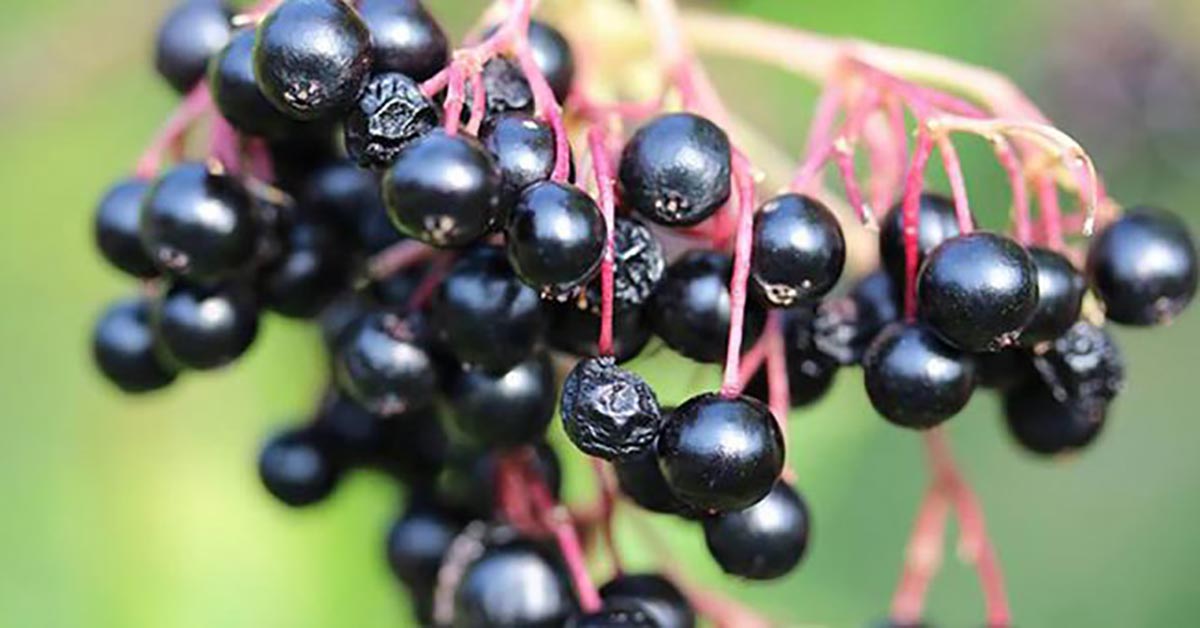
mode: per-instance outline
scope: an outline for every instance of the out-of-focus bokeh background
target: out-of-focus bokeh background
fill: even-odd
[[[132,289],[92,252],[92,205],[108,183],[125,174],[176,98],[153,74],[150,53],[153,30],[167,0],[0,0],[0,424],[0,626],[49,628],[388,627],[412,625],[382,558],[382,537],[401,503],[393,488],[379,478],[356,477],[326,506],[296,514],[274,504],[257,485],[253,463],[260,438],[273,426],[302,417],[323,383],[317,334],[303,326],[271,318],[250,356],[225,373],[185,378],[167,392],[147,399],[124,399],[93,374],[87,348],[92,320],[106,302]],[[1192,312],[1167,331],[1119,333],[1128,357],[1129,384],[1100,443],[1078,459],[1048,463],[1025,457],[1007,440],[995,400],[983,394],[950,428],[963,464],[980,492],[1007,575],[1019,626],[1193,626],[1200,615],[1200,467],[1197,375],[1200,314]],[[923,48],[998,68],[1016,77],[1061,125],[1093,150],[1117,198],[1169,205],[1200,228],[1200,5],[1190,0],[1090,0],[979,2],[944,0],[824,2],[742,1],[708,5],[816,30]],[[856,372],[846,372],[828,400],[793,417],[790,456],[816,516],[815,542],[806,565],[785,582],[749,586],[724,579],[704,553],[699,528],[655,520],[688,573],[794,625],[859,626],[884,616],[924,477],[918,440],[873,417]],[[713,68],[731,103],[797,155],[815,88],[779,72],[714,59]],[[941,626],[979,626],[983,614],[971,571],[951,558],[931,597],[931,617]],[[997,170],[980,147],[967,151],[969,184],[985,223],[999,226],[1008,201]],[[429,0],[430,7],[460,33],[481,3],[467,0]],[[620,533],[635,564],[651,565],[651,555],[624,523]],[[693,380],[665,381],[661,363],[647,362],[642,369],[676,396]],[[586,494],[588,481],[576,472],[571,494]]]

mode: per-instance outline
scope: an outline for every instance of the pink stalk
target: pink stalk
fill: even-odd
[[[454,254],[445,253],[433,257],[430,266],[421,281],[410,296],[406,305],[409,311],[416,311],[423,307],[432,297],[445,278],[454,259]]]
[[[741,168],[735,170],[739,211],[739,222],[735,245],[733,269],[730,285],[731,305],[730,323],[723,383],[721,389],[721,395],[728,397],[735,397],[740,389],[739,372],[739,362],[744,329],[745,309],[750,271],[754,220],[754,184],[752,178],[747,174],[748,168],[744,155],[735,151],[734,160],[742,163]]]
[[[886,118],[887,114],[886,110],[873,115],[864,126],[862,136],[867,148],[871,173],[869,181],[870,206],[877,211],[881,209],[885,210],[890,204],[903,171],[902,167],[898,168],[892,157],[894,153],[892,149],[897,140],[892,134]]]
[[[855,146],[865,124],[879,103],[879,92],[876,88],[868,87],[848,113],[845,121],[837,137],[829,140],[828,146],[846,187],[847,199],[861,222],[866,223],[872,222],[873,218],[872,213],[866,205],[855,173],[854,158]],[[825,160],[809,156],[793,182],[793,189],[798,191],[808,185],[809,169],[814,167],[813,176]],[[823,148],[818,148],[817,155],[825,155]]]
[[[214,115],[212,119],[209,134],[209,157],[217,161],[230,174],[237,175],[242,172],[242,162],[239,144],[239,136],[236,130],[220,115]]]
[[[740,385],[738,391],[739,395],[762,367],[766,360],[768,348],[768,334],[762,334],[752,347],[742,355],[740,362],[738,377]]]
[[[524,458],[524,472],[531,500],[535,508],[541,512],[557,543],[568,569],[580,601],[580,607],[585,612],[594,612],[600,609],[602,604],[599,594],[589,575],[584,558],[585,554],[574,526],[566,509],[556,503],[540,474],[527,454]]]
[[[472,106],[471,115],[466,128],[468,133],[474,136],[477,136],[483,121],[486,110],[486,92],[481,73],[475,73],[467,78],[472,81]]]
[[[268,183],[274,183],[275,177],[274,164],[266,142],[260,138],[248,138],[245,149],[249,164],[249,169],[253,176],[259,180]]]
[[[946,521],[949,508],[948,498],[937,480],[931,482],[920,505],[908,543],[904,565],[891,605],[891,620],[894,625],[918,625],[923,619],[924,605],[928,590],[941,565]]]
[[[916,145],[905,184],[902,214],[902,223],[904,238],[905,260],[905,315],[908,320],[913,320],[916,315],[917,304],[916,295],[916,280],[919,252],[918,238],[920,213],[919,208],[924,185],[924,173],[933,148],[933,139],[923,121],[919,120],[919,125]]]
[[[771,310],[764,334],[767,340],[766,355],[768,394],[769,405],[783,435],[786,444],[787,420],[790,408],[790,386],[786,350],[783,334],[783,325],[782,316],[779,310]]]
[[[1050,175],[1042,174],[1035,178],[1035,185],[1041,209],[1042,226],[1046,244],[1055,251],[1063,251],[1065,244],[1061,220],[1061,212],[1058,191],[1055,181]]]
[[[974,222],[970,208],[966,185],[960,161],[956,150],[948,134],[944,133],[938,136],[937,142],[942,158],[943,164],[951,189],[960,232],[964,234],[972,232],[974,228]]]
[[[847,202],[853,207],[857,217],[862,224],[869,224],[874,222],[873,212],[866,204],[855,170],[853,149],[846,145],[834,151],[836,165],[845,187]]]
[[[613,335],[614,279],[615,255],[615,218],[614,179],[612,166],[604,129],[598,125],[592,127],[588,134],[589,146],[600,205],[606,228],[606,242],[600,270],[601,286],[601,314],[598,350],[601,356],[612,356]]]
[[[429,259],[436,253],[436,249],[415,240],[405,240],[392,245],[374,256],[368,262],[368,275],[373,279],[382,279],[402,270]]]
[[[432,97],[446,88],[449,83],[450,77],[450,72],[452,64],[444,68],[421,84],[420,88],[423,95],[427,97]]]
[[[837,82],[831,82],[824,89],[819,97],[809,131],[805,154],[811,155],[817,152],[822,147],[832,144],[833,136],[833,128],[844,99],[844,91]]]
[[[457,134],[461,119],[461,115],[464,102],[464,93],[465,79],[462,67],[457,64],[451,64],[449,71],[449,82],[447,88],[447,94],[444,105],[444,113],[445,117],[444,126],[447,135],[453,136]],[[482,84],[481,80],[476,82]]]
[[[798,169],[789,187],[794,192],[804,194],[810,193],[812,188],[817,182],[817,175],[834,155],[834,147],[832,142],[818,146],[814,151],[806,153],[806,158]]]
[[[890,94],[886,99],[886,105],[888,121],[895,144],[895,152],[893,157],[897,180],[897,187],[904,178],[904,173],[908,163],[909,135],[906,123],[906,116],[903,103],[899,98]]]
[[[156,176],[161,165],[163,153],[181,141],[199,118],[214,110],[207,81],[200,81],[185,97],[144,150],[135,167],[135,176],[144,179],[151,179]]]
[[[592,465],[600,495],[600,531],[616,576],[620,576],[624,572],[623,563],[615,539],[613,527],[613,521],[617,500],[618,490],[612,477],[602,460],[595,458],[591,458]]]
[[[993,146],[998,162],[1007,174],[1012,192],[1014,213],[1014,227],[1017,241],[1024,245],[1032,244],[1033,239],[1027,183],[1018,158],[1008,141],[999,137],[993,140]]]
[[[951,113],[968,117],[982,118],[991,117],[985,110],[965,100],[949,94],[908,81],[861,61],[851,60],[850,65],[873,83],[899,96],[908,103],[923,103]]]

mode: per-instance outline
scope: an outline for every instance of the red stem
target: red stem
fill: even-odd
[[[1035,184],[1041,209],[1042,226],[1046,243],[1052,250],[1061,251],[1065,246],[1061,218],[1058,190],[1054,180],[1048,175],[1043,174],[1036,177]]]
[[[748,351],[743,354],[740,361],[738,378],[741,385],[738,391],[740,393],[749,383],[766,361],[768,338],[768,334],[763,334]]]
[[[606,228],[606,243],[600,271],[601,287],[601,309],[598,351],[601,356],[611,356],[613,348],[614,269],[615,265],[615,209],[613,169],[604,130],[600,125],[591,127],[588,138],[594,176],[597,187],[601,210]]]
[[[942,158],[943,164],[951,189],[960,232],[964,234],[970,233],[974,227],[966,185],[960,161],[956,150],[948,134],[940,134],[937,141]]]
[[[461,120],[461,115],[464,102],[463,94],[465,83],[465,78],[462,66],[453,62],[449,68],[449,75],[444,110],[445,117],[444,126],[447,135],[456,136]],[[475,81],[479,84],[483,81]]]
[[[229,174],[238,175],[242,170],[242,161],[239,146],[239,136],[236,130],[219,114],[211,117],[211,125],[209,139],[209,158],[217,161]]]
[[[371,258],[368,263],[368,275],[374,279],[383,279],[395,273],[429,259],[438,251],[434,248],[414,240],[405,240],[392,245]]]
[[[1027,183],[1018,158],[1008,141],[1003,138],[997,137],[993,142],[994,151],[998,161],[1007,174],[1013,197],[1014,225],[1015,234],[1018,242],[1027,246],[1032,243],[1033,237],[1030,213],[1030,204]]]
[[[151,179],[157,176],[165,152],[184,138],[191,127],[199,118],[214,110],[207,81],[200,81],[183,99],[142,153],[135,167],[135,176],[144,179]]]
[[[721,394],[727,397],[736,397],[740,388],[739,365],[744,330],[745,308],[748,295],[748,284],[750,272],[754,219],[754,183],[748,172],[749,168],[745,156],[735,150],[733,160],[742,165],[734,169],[734,182],[737,187],[737,198],[739,210],[739,221],[736,239],[730,290],[731,309],[725,368]]]
[[[949,509],[948,499],[938,482],[932,481],[927,489],[918,511],[907,547],[904,565],[891,605],[891,620],[894,625],[918,625],[923,619],[925,599],[930,585],[941,565],[946,521]]]
[[[599,525],[601,534],[616,576],[620,576],[624,572],[623,564],[614,534],[613,523],[617,501],[618,489],[603,461],[596,458],[591,459],[593,469],[597,482],[600,500],[600,514]]]
[[[466,127],[469,134],[477,136],[483,121],[486,110],[486,91],[481,73],[473,73],[470,78],[472,79],[472,106],[471,115]]]
[[[422,308],[432,297],[446,276],[454,259],[454,254],[444,253],[433,257],[429,267],[421,281],[410,296],[406,306],[409,311],[416,311]]]
[[[922,121],[918,120],[919,125],[916,146],[909,169],[905,186],[902,216],[905,256],[905,315],[908,320],[915,320],[917,305],[916,280],[919,252],[918,236],[920,215],[919,210],[924,183],[924,172],[933,148],[932,136]]]
[[[787,444],[787,420],[790,408],[790,385],[787,364],[786,346],[784,340],[782,315],[779,310],[772,310],[769,315],[765,332],[766,342],[766,362],[769,405]]]
[[[533,507],[540,512],[545,523],[555,538],[572,579],[583,611],[589,613],[599,610],[602,604],[599,594],[589,575],[584,558],[584,553],[575,528],[566,509],[556,503],[539,472],[534,465],[529,453],[523,457],[525,478]]]

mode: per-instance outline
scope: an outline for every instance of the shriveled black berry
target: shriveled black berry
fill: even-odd
[[[591,613],[581,613],[573,616],[565,623],[565,628],[659,628],[659,624],[646,611],[636,604],[628,603],[622,601],[605,605],[602,609]]]
[[[1089,407],[1103,407],[1119,394],[1123,387],[1125,375],[1124,360],[1114,339],[1107,330],[1085,321],[1080,321],[1064,334],[1054,341],[1048,350],[1034,356],[1033,362],[1042,380],[1057,400],[1063,403],[1069,402]]]
[[[599,354],[600,314],[572,299],[564,303],[550,302],[544,304],[549,320],[547,327],[547,341],[553,348],[581,357],[592,357]],[[617,304],[613,312],[613,333],[612,354],[618,364],[629,361],[639,356],[653,335],[643,307],[625,307]]]
[[[283,250],[280,256],[260,270],[258,281],[260,297],[267,308],[288,317],[308,319],[317,315],[348,287],[352,260],[342,239],[330,228],[320,223],[308,222],[291,226],[287,231]]]
[[[371,37],[366,25],[350,6],[340,0],[284,0],[259,25],[254,51],[255,76],[264,95],[278,108],[297,120],[314,120],[340,113],[354,104],[368,78],[371,67]]]
[[[547,356],[539,355],[519,364],[503,373],[494,375],[481,368],[456,368],[445,385],[445,393],[451,407],[450,420],[458,431],[478,445],[492,447],[511,447],[535,442],[542,439],[555,411],[557,395],[553,368]]]
[[[164,19],[157,32],[155,48],[155,66],[158,72],[177,92],[184,93],[193,88],[203,77],[209,60],[225,46],[231,35],[231,10],[222,0],[188,0],[178,4]]]
[[[575,446],[587,454],[609,460],[626,459],[640,455],[653,447],[661,421],[660,409],[654,391],[640,376],[618,367],[612,357],[598,357],[581,360],[564,381],[561,412],[565,431]]]
[[[628,602],[640,606],[657,624],[661,628],[696,628],[696,614],[687,598],[678,587],[665,577],[655,573],[622,574],[602,586],[599,592],[606,602]]]
[[[505,219],[524,189],[532,184],[550,179],[554,169],[556,157],[555,133],[549,124],[531,115],[522,113],[509,113],[494,117],[481,131],[480,139],[493,157],[501,175],[500,205]]]
[[[1019,340],[1023,346],[1030,346],[1059,337],[1078,321],[1082,308],[1082,301],[1087,289],[1084,277],[1064,255],[1048,249],[1036,247],[1028,250],[1037,270],[1038,292],[1037,306],[1032,317],[1022,330]]]
[[[1200,275],[1195,245],[1186,225],[1175,214],[1159,209],[1142,207],[1130,210],[1096,236],[1088,252],[1087,273],[1090,284],[1103,303],[1108,319],[1121,324],[1143,326],[1162,324],[1174,319],[1193,300]]]
[[[967,352],[995,351],[1014,343],[1020,332],[1035,313],[1038,301],[1037,270],[1028,252],[1016,242],[1004,236],[985,232],[975,232],[945,241],[930,253],[918,277],[918,306],[921,319],[947,341]]]
[[[223,118],[239,131],[246,134],[273,139],[284,139],[291,135],[308,133],[312,131],[279,110],[263,95],[255,78],[253,62],[253,50],[256,32],[252,29],[245,29],[234,33],[228,44],[209,62],[208,81],[213,101]]]
[[[630,308],[640,306],[648,302],[664,276],[666,267],[665,252],[659,240],[647,226],[634,218],[618,217],[615,222],[614,245],[613,299],[615,308]],[[601,310],[602,292],[599,276],[588,285],[586,296],[589,307],[598,314]]]
[[[94,234],[97,247],[108,263],[128,275],[140,278],[156,277],[159,271],[147,254],[140,240],[140,219],[141,207],[150,185],[143,180],[132,178],[117,183],[108,190],[97,206],[94,219]]]
[[[486,62],[481,72],[483,85],[485,92],[485,120],[489,120],[497,116],[509,113],[521,113],[532,114],[534,110],[534,100],[532,90],[527,79],[517,63],[505,56],[497,56]],[[464,97],[463,120],[469,119],[473,102],[474,83],[469,81],[465,86]]]
[[[623,202],[653,222],[670,226],[684,226],[697,224],[710,216],[729,199],[731,188],[731,150],[728,137],[722,129],[707,119],[691,113],[672,113],[657,117],[639,129],[628,142],[623,150],[619,166],[619,185]]]
[[[363,167],[382,169],[390,165],[405,146],[436,128],[439,123],[439,112],[432,102],[422,93],[418,84],[406,75],[393,72],[373,75],[367,83],[357,101],[344,119],[345,146],[350,157]]]
[[[845,240],[838,220],[825,205],[811,197],[791,193],[778,196],[765,203],[756,215],[753,240],[752,276],[760,292],[771,305],[785,307],[822,297],[832,289],[841,276],[845,261]]]
[[[917,235],[917,269],[920,269],[927,255],[941,243],[961,234],[953,201],[948,197],[931,193],[926,193],[921,196],[918,208]],[[898,296],[903,296],[906,276],[906,255],[903,216],[903,202],[891,208],[880,224],[879,242],[881,265],[891,279]]]
[[[812,527],[811,516],[804,500],[796,490],[780,480],[766,497],[747,508],[722,513],[703,521],[706,544],[711,554],[724,572],[751,580],[772,580],[785,576],[794,569],[805,555]]]
[[[361,0],[358,4],[358,11],[371,33],[373,65],[374,72],[400,72],[419,82],[429,79],[448,64],[450,52],[447,36],[436,20],[426,9],[420,0]]]
[[[165,355],[179,365],[198,370],[217,368],[228,364],[242,355],[252,344],[258,332],[259,310],[254,296],[247,287],[231,283],[200,285],[179,282],[172,286],[153,306],[153,325]]]
[[[523,191],[509,214],[505,231],[508,256],[516,274],[545,297],[561,297],[590,280],[599,268],[604,252],[607,234],[604,220],[596,203],[583,191],[571,185],[548,181],[533,184]]]
[[[695,250],[686,253],[669,266],[650,303],[648,311],[652,328],[673,350],[698,362],[717,363],[724,359],[731,318],[731,298],[729,287],[732,270],[732,259],[724,253]],[[746,314],[744,324],[743,348],[747,348],[755,342],[762,330],[765,319],[765,310],[752,299],[746,303]]]
[[[421,337],[420,323],[411,318],[406,320],[390,313],[379,312],[366,315],[342,338],[335,356],[336,377],[340,388],[374,413],[385,415],[401,414],[430,404],[433,399],[437,382],[434,362]]]
[[[555,628],[561,626],[577,606],[568,579],[558,559],[551,557],[544,549],[530,542],[520,541],[489,549],[466,569],[454,593],[454,615],[453,628],[495,628],[502,627]]]
[[[901,427],[927,429],[938,425],[961,411],[971,398],[976,384],[975,367],[970,358],[944,342],[932,331],[920,324],[894,323],[878,335],[863,357],[864,379],[868,395],[877,412],[889,421]]]
[[[161,389],[172,383],[176,377],[175,369],[161,360],[156,351],[156,341],[150,325],[149,304],[142,298],[130,298],[117,301],[107,308],[96,323],[92,337],[92,350],[95,363],[107,380],[125,393],[143,393]]]
[[[336,487],[340,476],[340,471],[315,434],[309,430],[301,429],[283,432],[274,436],[264,445],[259,456],[258,465],[260,479],[267,490],[283,504],[293,507],[307,506],[320,502],[330,495]]]
[[[184,163],[173,168],[154,183],[144,198],[140,218],[141,241],[149,257],[162,268],[176,275],[203,280],[215,279],[239,269],[250,261],[257,251],[258,226],[253,213],[253,202],[245,187],[234,177],[224,173],[212,172],[202,163]]]
[[[1107,421],[1108,400],[1073,398],[1059,399],[1051,387],[1039,380],[1031,379],[1026,384],[1008,392],[1004,397],[1005,418],[1010,433],[1019,446],[1032,453],[1045,456],[1051,456],[1069,453],[1086,447],[1096,439]]]

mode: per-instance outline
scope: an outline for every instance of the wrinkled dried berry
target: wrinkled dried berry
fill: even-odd
[[[652,448],[661,420],[661,414],[654,391],[641,377],[617,367],[611,356],[581,360],[568,376],[563,386],[561,411],[565,430],[572,442],[584,453],[609,460],[626,459],[640,454]]]
[[[344,122],[345,143],[347,152],[360,166],[381,169],[391,164],[402,149],[414,140],[433,130],[439,123],[438,112],[432,101],[423,95],[418,84],[403,74],[388,73],[373,76]]]
[[[666,264],[664,251],[661,244],[648,227],[636,219],[628,218],[618,218],[615,223],[614,246],[615,251],[613,299],[617,307],[637,307],[648,301],[664,275]],[[596,313],[601,311],[602,295],[600,278],[596,277],[588,286],[586,296],[589,308]]]
[[[1054,343],[1048,351],[1034,358],[1035,366],[1056,400],[1061,403],[1074,402],[1089,405],[1104,406],[1115,397],[1123,387],[1124,375],[1124,362],[1116,342],[1107,331],[1088,322],[1080,321]]]

